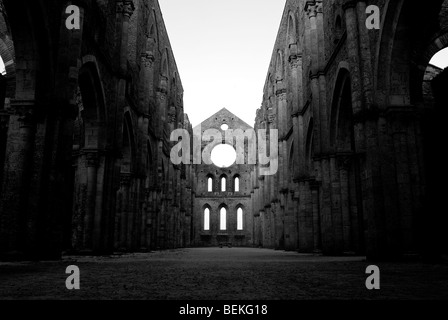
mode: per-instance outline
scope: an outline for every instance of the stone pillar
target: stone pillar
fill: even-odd
[[[303,110],[303,95],[302,52],[298,52],[297,44],[290,44],[290,55],[288,59],[290,64],[291,74],[291,81],[290,85],[292,90],[291,94],[292,112],[291,116],[292,118],[294,143],[293,150],[294,172],[289,173],[295,178],[298,177],[300,170],[300,166],[302,166],[304,162],[304,156],[302,139],[303,135],[300,135],[300,130],[303,130],[303,122],[301,129],[298,117]]]
[[[13,100],[11,104],[11,113],[9,119],[9,127],[6,145],[4,172],[0,206],[0,252],[7,253],[16,253],[23,252],[22,240],[24,228],[22,224],[26,210],[27,199],[26,195],[27,185],[26,183],[31,163],[32,149],[36,127],[35,121],[32,114],[32,110],[34,107],[34,101],[23,101]],[[32,218],[31,224],[28,228],[32,240],[36,241],[37,231],[36,221]]]
[[[86,213],[84,218],[83,249],[89,250],[93,250],[93,244],[94,222],[95,217],[96,197],[97,175],[98,165],[99,167],[98,158],[98,154],[95,152],[86,154],[87,180],[87,194]]]
[[[117,43],[120,45],[119,58],[120,73],[125,74],[127,69],[128,53],[129,24],[130,18],[134,12],[135,8],[134,4],[132,0],[117,0],[116,4],[117,20],[118,24],[121,28],[121,32],[119,34],[119,40]]]
[[[122,196],[122,207],[120,212],[116,214],[120,214],[120,239],[119,250],[128,251],[128,239],[129,235],[128,231],[129,217],[128,219],[129,213],[130,191],[131,178],[129,174],[120,174],[120,181]]]
[[[312,196],[312,210],[313,218],[314,252],[316,253],[320,253],[321,251],[322,246],[321,241],[321,223],[319,205],[319,184],[315,181],[310,181],[310,188]]]
[[[4,169],[6,154],[6,148],[8,132],[9,120],[9,114],[5,111],[0,109],[0,195],[1,193],[2,189],[3,182],[2,184],[3,179]]]
[[[334,254],[336,247],[335,232],[332,213],[331,190],[330,167],[328,158],[324,158],[320,160],[321,174],[321,181],[322,181],[320,197],[321,197],[320,206],[321,217],[322,243],[322,248],[324,253],[329,254]]]
[[[335,253],[339,254],[343,253],[344,249],[343,224],[341,209],[341,193],[340,174],[339,169],[336,162],[336,158],[333,154],[329,160],[329,166],[331,189],[331,204],[332,226],[334,233]]]
[[[326,65],[325,50],[324,20],[323,13],[323,5],[322,0],[316,0],[315,6],[316,16],[317,42],[317,54],[318,52],[317,61],[317,71],[319,87],[319,116],[321,136],[321,152],[328,153],[329,145],[329,133],[330,131],[328,125],[327,96],[327,92],[325,70]]]
[[[350,67],[350,74],[352,97],[352,106],[354,115],[359,114],[363,109],[363,104],[362,82],[360,64],[359,37],[358,26],[355,5],[356,7],[356,1],[347,1],[344,5],[347,34],[347,45]],[[365,148],[364,125],[362,122],[354,123],[355,137],[355,143],[357,152],[362,152]]]
[[[373,71],[372,62],[371,58],[372,56],[370,44],[369,30],[365,27],[366,5],[365,1],[357,1],[356,8],[358,18],[359,44],[359,50],[361,61],[360,66],[362,71],[361,76],[363,87],[363,91],[362,89],[366,109],[370,111],[373,107],[373,77],[372,75]]]
[[[318,7],[315,1],[308,1],[305,6],[305,10],[307,14],[308,20],[305,27],[308,29],[310,47],[311,63],[311,67],[310,71],[311,75],[311,89],[313,98],[312,105],[312,112],[315,123],[314,142],[315,150],[315,154],[320,154],[322,151],[322,138],[320,106],[321,106],[320,99],[319,74],[319,37],[317,27],[317,21]]]
[[[150,116],[152,112],[156,111],[150,109],[150,101],[154,94],[154,63],[155,59],[153,49],[154,51],[154,39],[148,37],[146,47],[146,51],[141,54],[141,77],[139,94],[140,98],[140,103],[144,114]]]
[[[290,83],[291,91],[291,95],[292,113],[302,112],[303,106],[303,90],[302,59],[302,54],[297,47],[297,44],[290,44],[290,55],[288,59],[290,66],[291,74]]]
[[[342,216],[342,228],[344,245],[343,248],[344,252],[352,252],[354,251],[353,247],[352,224],[350,217],[350,198],[349,181],[349,177],[348,170],[351,163],[351,157],[347,156],[339,156],[337,160],[337,167],[339,171],[340,187],[341,214]]]

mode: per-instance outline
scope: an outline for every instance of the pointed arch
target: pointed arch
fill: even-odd
[[[211,229],[211,207],[209,204],[205,204],[202,209],[203,209],[203,217],[202,222],[203,226],[202,230],[205,231],[210,231]]]
[[[220,191],[222,192],[226,192],[227,190],[227,175],[224,174],[220,176]]]
[[[207,192],[213,192],[215,188],[215,178],[213,174],[209,173],[206,177],[207,181]]]
[[[227,231],[227,220],[228,206],[224,204],[221,204],[219,207],[219,230],[222,231]]]
[[[94,61],[88,61],[79,69],[79,88],[82,101],[82,107],[81,116],[83,120],[85,131],[89,133],[85,135],[85,147],[92,149],[104,149],[106,145],[106,121],[107,117],[106,112],[104,90],[99,76],[98,67]]]
[[[314,120],[315,119],[311,118],[308,124],[308,128],[306,136],[305,156],[306,166],[309,172],[310,171],[311,171],[313,167],[313,160],[312,158],[314,153],[313,152],[314,148],[313,144],[314,138]]]
[[[145,165],[146,179],[146,188],[150,188],[154,186],[155,180],[155,176],[154,167],[156,162],[155,161],[151,143],[151,142],[148,138],[147,143],[147,152],[145,161],[146,161]]]
[[[123,135],[122,150],[123,158],[122,156],[121,173],[132,173],[134,168],[135,158],[136,152],[136,148],[135,135],[130,111],[126,111],[124,117],[123,125],[122,129]]]
[[[282,50],[278,50],[277,54],[276,65],[276,81],[280,81],[284,79],[284,61],[283,52]]]
[[[298,33],[297,26],[296,18],[293,12],[291,11],[290,10],[288,18],[287,35],[287,41],[288,46],[291,46],[293,44],[297,44],[298,39],[297,36]]]
[[[237,231],[243,231],[245,228],[245,222],[244,211],[244,207],[242,204],[238,204],[236,207],[236,215],[237,227]]]
[[[168,47],[167,49],[166,47],[164,51],[163,49],[161,68],[161,75],[167,79],[171,78],[170,77],[170,60]]]
[[[241,179],[239,174],[235,174],[237,175],[234,175],[233,180],[233,191],[236,192],[240,192],[241,183]]]
[[[289,149],[288,164],[290,181],[294,178],[295,171],[294,152],[294,146],[295,142],[293,138]]]
[[[354,151],[353,115],[352,104],[351,83],[349,70],[342,67],[340,69],[335,83],[332,101],[330,120],[330,144],[334,149],[335,151],[346,152]]]

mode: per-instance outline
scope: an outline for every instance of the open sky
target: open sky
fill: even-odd
[[[159,0],[160,5],[184,89],[184,107],[194,127],[224,107],[235,114],[250,125],[254,125],[256,111],[262,104],[263,89],[286,0]]]

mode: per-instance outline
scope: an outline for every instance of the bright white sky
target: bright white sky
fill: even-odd
[[[286,0],[159,0],[160,5],[184,89],[184,107],[194,127],[224,107],[235,114],[250,125],[254,125],[256,110],[262,105],[263,89]]]
[[[448,67],[448,48],[446,48],[436,53],[438,54],[434,55],[430,62],[430,64],[431,64],[443,69],[447,67]]]

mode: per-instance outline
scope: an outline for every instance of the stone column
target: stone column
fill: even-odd
[[[360,113],[363,109],[363,93],[360,62],[359,39],[358,24],[355,7],[356,5],[356,1],[347,1],[344,6],[347,34],[347,45],[350,67],[350,75],[352,95],[352,102],[353,114],[356,115]],[[365,149],[364,125],[362,122],[354,123],[356,150],[359,152]]]
[[[340,194],[342,222],[344,246],[344,252],[352,252],[353,248],[352,223],[350,217],[350,199],[349,180],[349,176],[348,171],[351,164],[352,160],[350,156],[346,156],[340,155],[337,160],[338,162],[337,166],[339,171],[340,187]]]
[[[317,73],[318,71],[319,94],[319,107],[321,138],[321,151],[327,153],[329,146],[329,135],[327,103],[327,94],[325,70],[326,65],[325,52],[325,43],[323,9],[323,5],[322,0],[316,0],[315,11],[316,9],[316,19],[318,54],[317,60],[318,62],[318,66]]]
[[[8,131],[9,121],[9,114],[5,111],[0,109],[0,194],[1,194],[4,169],[6,154],[6,148]]]
[[[310,49],[309,51],[311,59],[311,67],[310,71],[311,75],[311,89],[313,98],[312,105],[312,112],[316,127],[314,139],[315,139],[315,154],[320,154],[322,151],[322,138],[320,106],[321,105],[320,101],[319,74],[319,37],[317,27],[317,18],[318,8],[315,1],[308,1],[305,6],[305,9],[308,19],[306,23],[307,32],[309,39]]]
[[[24,226],[22,224],[26,210],[27,197],[26,199],[27,184],[26,183],[31,163],[32,149],[36,127],[35,121],[32,112],[35,101],[28,101],[12,100],[6,144],[5,160],[3,182],[1,190],[0,215],[0,252],[18,253],[24,250],[21,244],[23,235],[22,231]],[[37,221],[33,218],[27,228],[32,233],[27,236],[35,240],[37,235]]]
[[[341,193],[340,174],[339,169],[337,165],[335,155],[332,155],[329,160],[330,171],[331,195],[331,206],[332,226],[334,233],[335,253],[339,254],[343,253],[344,248],[343,225],[342,215],[341,208]]]
[[[120,38],[118,42],[117,42],[120,46],[119,60],[120,70],[124,75],[127,69],[128,53],[129,24],[130,18],[134,12],[135,8],[133,1],[129,0],[117,0],[116,5],[117,21],[121,28]]]
[[[84,218],[84,228],[83,245],[83,249],[88,250],[93,250],[93,244],[94,222],[95,216],[96,198],[97,176],[97,172],[99,164],[98,153],[96,152],[86,153],[87,180],[87,193],[86,214]]]
[[[314,252],[316,253],[320,253],[322,248],[321,239],[321,223],[319,207],[319,184],[315,181],[310,181],[310,186],[312,197],[312,201],[313,223],[314,246]]]

